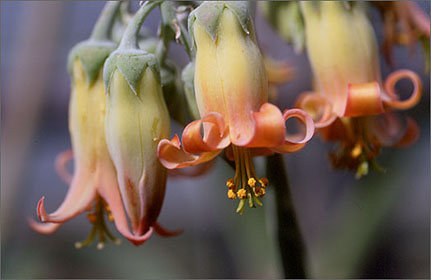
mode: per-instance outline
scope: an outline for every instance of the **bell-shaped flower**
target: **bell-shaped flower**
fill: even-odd
[[[396,145],[396,139],[416,139],[418,131],[417,126],[414,121],[410,120],[404,124],[394,116],[374,117],[380,114],[388,113],[396,109],[403,110],[411,108],[419,102],[422,91],[422,86],[419,76],[414,72],[407,70],[399,70],[389,75],[383,84],[381,78],[376,39],[371,25],[367,17],[365,3],[354,3],[327,1],[315,3],[302,2],[301,6],[305,22],[307,49],[314,76],[315,88],[314,92],[302,94],[297,103],[299,107],[310,113],[324,138],[328,140],[341,141],[343,145],[343,150],[338,158],[343,158],[342,162],[355,169],[360,164],[373,158],[382,145]],[[413,91],[409,98],[402,101],[395,91],[395,85],[400,79],[408,78],[413,84]],[[383,132],[377,123],[384,119],[392,125],[383,126]],[[346,164],[346,158],[352,159]]]
[[[169,115],[162,92],[158,62],[154,55],[138,48],[136,34],[149,11],[159,3],[144,4],[134,16],[126,29],[118,49],[112,53],[105,63],[104,76],[107,97],[105,130],[108,149],[117,172],[117,179],[122,197],[131,225],[134,234],[138,236],[151,234],[153,229],[161,235],[169,235],[173,234],[162,228],[156,221],[161,210],[165,194],[167,174],[166,170],[160,163],[157,157],[157,146],[160,140],[170,135],[170,124]]]
[[[201,119],[190,123],[184,130],[182,136],[182,149],[177,135],[171,140],[163,140],[159,142],[158,153],[161,163],[169,169],[188,167],[212,160],[224,149],[228,149],[228,156],[235,161],[236,171],[234,178],[227,180],[228,197],[232,199],[239,198],[240,204],[237,211],[242,213],[247,199],[251,207],[261,204],[258,198],[263,196],[268,182],[266,178],[259,178],[255,171],[252,160],[252,155],[295,152],[303,148],[313,135],[314,129],[312,119],[300,109],[287,110],[283,113],[275,106],[267,102],[268,96],[268,84],[263,59],[256,43],[252,22],[248,14],[247,4],[242,2],[209,2],[205,3],[189,15],[189,29],[193,36],[196,50],[194,88]],[[297,118],[305,127],[305,135],[287,135],[285,122],[291,118]]]

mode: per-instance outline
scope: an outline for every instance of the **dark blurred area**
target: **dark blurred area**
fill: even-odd
[[[27,218],[36,218],[36,203],[42,196],[46,196],[46,207],[48,211],[55,209],[64,198],[67,188],[56,173],[53,164],[57,153],[70,148],[67,116],[70,87],[70,81],[66,68],[67,54],[74,45],[88,37],[105,2],[91,1],[1,1],[1,107],[2,129],[1,168],[1,278],[283,278],[276,239],[274,194],[270,189],[262,209],[247,209],[242,217],[235,213],[236,204],[225,197],[225,181],[234,171],[220,158],[208,174],[195,178],[169,178],[165,201],[159,221],[169,229],[185,229],[179,237],[162,238],[155,235],[141,247],[135,247],[124,239],[121,245],[107,244],[101,252],[94,246],[75,250],[73,242],[84,240],[90,232],[90,225],[84,215],[67,222],[54,235],[46,236],[33,232],[28,225]],[[351,172],[336,171],[331,168],[327,156],[333,145],[322,141],[316,136],[301,152],[285,156],[294,202],[307,250],[307,262],[310,277],[325,278],[430,278],[430,77],[425,71],[420,46],[412,51],[399,46],[394,49],[396,65],[392,70],[381,58],[382,77],[386,77],[391,71],[404,68],[414,70],[423,78],[423,96],[420,104],[410,110],[399,114],[412,117],[420,124],[421,136],[417,143],[407,149],[385,149],[378,160],[387,170],[385,174],[373,172],[358,181]],[[263,52],[279,60],[287,60],[295,69],[295,79],[279,89],[278,105],[282,109],[291,107],[300,93],[311,89],[311,71],[306,55],[296,55],[291,47],[281,41],[257,11],[256,18],[256,30]],[[170,56],[183,67],[188,59],[181,47],[173,45]],[[382,36],[381,18],[376,10],[371,9],[371,18],[380,43]],[[154,11],[144,23],[155,34],[157,29],[158,13]],[[399,83],[399,91],[410,91],[410,84]],[[256,167],[263,173],[263,159],[256,159]],[[430,13],[430,2],[420,2],[421,7]],[[174,124],[173,130],[180,133],[181,127]],[[111,227],[115,235],[120,235]]]

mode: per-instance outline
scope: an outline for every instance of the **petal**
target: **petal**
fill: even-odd
[[[261,106],[259,112],[253,112],[254,123],[253,132],[253,136],[245,146],[248,147],[274,147],[282,145],[284,141],[285,135],[285,122],[282,115],[280,110],[274,104],[266,103]]]
[[[369,120],[371,122],[370,124],[371,134],[374,135],[383,146],[390,147],[395,145],[401,140],[405,130],[405,124],[403,124],[403,120],[395,113],[387,113],[378,116]]]
[[[62,223],[39,223],[32,219],[28,219],[29,226],[35,231],[42,234],[47,234],[45,235],[51,234],[58,230]]]
[[[349,84],[348,87],[347,98],[345,110],[342,116],[347,117],[354,117],[370,115],[380,114],[384,112],[379,84],[376,82],[370,82],[372,83],[354,84]]]
[[[198,120],[194,121],[187,125],[183,132],[182,138],[184,150],[189,153],[196,153],[208,152],[223,149],[229,145],[230,143],[228,132],[228,128],[225,123],[220,113],[212,112],[205,115],[202,120]],[[204,137],[202,137],[201,132],[202,126],[204,131]]]
[[[268,81],[270,84],[274,84],[277,85],[285,83],[289,81],[293,78],[294,72],[293,68],[289,66],[289,64],[285,61],[280,61],[273,59],[272,58],[268,56],[264,56],[264,64],[267,75]]]
[[[155,223],[153,226],[155,232],[159,235],[163,237],[169,237],[178,235],[182,233],[183,231],[184,230],[179,230],[171,231],[166,229],[158,223]]]
[[[57,171],[57,172],[63,181],[69,184],[71,183],[73,176],[68,170],[67,165],[73,158],[73,151],[70,149],[64,151],[57,155],[56,159],[55,160],[55,167]]]
[[[211,168],[214,164],[214,161],[209,161],[198,165],[198,166],[191,167],[187,169],[177,169],[169,170],[168,175],[168,176],[177,177],[197,177],[207,173]]]
[[[412,71],[408,70],[399,70],[390,74],[387,78],[385,82],[385,90],[390,100],[385,99],[384,101],[385,105],[389,106],[389,107],[397,109],[404,110],[408,109],[416,105],[420,100],[422,93],[422,83],[420,78],[417,74]],[[395,84],[400,80],[404,78],[407,78],[412,82],[414,87],[413,92],[408,99],[401,101],[395,91]]]
[[[37,207],[37,211],[39,218],[42,222],[53,222],[58,223],[66,221],[78,215],[84,211],[94,198],[96,194],[96,187],[93,179],[87,174],[84,175],[83,172],[78,171],[77,175],[73,178],[71,186],[67,194],[65,199],[58,209],[54,212],[50,214],[47,214],[44,207],[44,197],[42,197],[38,203]]]
[[[190,154],[181,149],[179,140],[178,135],[174,134],[176,135],[170,141],[166,139],[161,140],[158,145],[158,155],[159,159],[163,166],[169,169],[182,168],[196,165],[205,162],[212,160],[215,157],[222,151],[218,150],[210,152],[204,152],[197,156],[197,155]]]
[[[292,135],[287,135],[284,141],[284,144],[272,149],[274,151],[280,153],[291,153],[296,152],[303,148],[306,144],[312,137],[314,133],[314,124],[312,118],[305,112],[299,109],[292,109],[290,110],[285,110],[283,116],[285,121],[291,118],[296,118],[304,125],[305,131],[303,136],[298,134]]]
[[[416,142],[418,140],[420,132],[418,125],[416,121],[409,117],[407,117],[407,126],[404,134],[400,141],[393,146],[399,148],[404,148],[409,146]]]
[[[126,238],[135,245],[137,246],[142,244],[150,238],[154,229],[150,226],[144,235],[136,235],[132,234],[130,230],[119,190],[118,184],[114,177],[107,174],[105,176],[101,176],[102,180],[100,184],[98,189],[99,193],[105,201],[109,206],[112,214],[114,218],[114,222],[118,231]]]
[[[301,94],[296,103],[294,107],[298,107],[308,113],[312,118],[314,122],[315,127],[318,128],[326,127],[333,123],[338,116],[334,113],[333,114],[332,106],[331,102],[324,96],[317,93],[309,92]]]
[[[351,139],[348,132],[349,124],[347,123],[343,123],[342,119],[340,118],[336,118],[334,122],[333,122],[328,126],[323,127],[319,128],[319,134],[324,141],[342,141],[346,143],[348,143]]]

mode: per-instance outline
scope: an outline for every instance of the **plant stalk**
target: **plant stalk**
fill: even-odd
[[[296,217],[286,170],[282,155],[278,154],[274,154],[274,155],[267,157],[266,169],[268,178],[275,191],[277,218],[277,232],[281,258],[285,278],[307,278],[306,271],[305,257],[306,255],[304,243]]]

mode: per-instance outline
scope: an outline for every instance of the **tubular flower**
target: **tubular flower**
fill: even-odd
[[[110,55],[104,66],[104,79],[107,98],[105,130],[107,146],[113,162],[117,171],[117,179],[125,208],[129,217],[133,233],[138,236],[150,237],[153,229],[161,235],[171,235],[177,233],[170,233],[161,227],[156,221],[161,210],[165,193],[167,175],[166,170],[159,162],[157,156],[157,145],[160,140],[170,135],[169,114],[163,97],[160,80],[160,73],[156,57],[152,54],[137,48],[136,35],[145,17],[158,3],[144,4],[134,16],[125,31],[119,48]]]
[[[415,1],[378,1],[373,2],[379,10],[382,16],[384,24],[384,36],[383,49],[386,60],[391,64],[393,64],[392,51],[394,44],[399,44],[413,46],[418,40],[422,40],[428,45],[428,49],[425,49],[424,52],[429,53],[430,23],[430,18],[419,6]]]
[[[363,3],[350,4],[345,2],[335,2],[331,1],[318,3],[302,2],[301,6],[305,21],[306,29],[307,50],[314,74],[316,91],[302,94],[297,103],[299,107],[310,113],[315,121],[315,125],[327,141],[342,141],[342,149],[333,156],[333,162],[336,167],[353,169],[361,167],[365,174],[368,161],[373,159],[378,153],[381,146],[392,146],[397,145],[397,140],[402,141],[398,144],[405,145],[417,138],[418,130],[416,123],[410,119],[404,124],[389,112],[394,109],[408,109],[416,105],[420,100],[422,87],[420,79],[414,72],[407,70],[399,70],[389,75],[383,85],[381,81],[376,39],[371,25],[367,19],[365,7]],[[410,97],[405,100],[400,100],[395,90],[395,84],[405,77],[413,83],[414,89]],[[387,125],[382,127],[381,123],[386,121]]]
[[[182,134],[182,150],[177,134],[170,140],[161,140],[158,146],[158,155],[162,164],[169,169],[188,167],[212,160],[224,149],[228,149],[228,153],[235,162],[236,170],[235,176],[227,181],[227,194],[230,199],[241,199],[237,211],[242,213],[247,199],[250,206],[262,205],[258,198],[264,196],[268,180],[257,176],[252,161],[252,155],[271,154],[275,152],[288,153],[299,151],[312,137],[314,130],[312,119],[300,109],[286,110],[283,115],[277,107],[267,102],[267,93],[268,83],[262,57],[256,43],[252,23],[248,15],[247,4],[232,2],[205,2],[189,16],[189,29],[193,33],[196,53],[194,85],[196,98],[201,118],[187,125]],[[291,118],[297,118],[305,127],[305,136],[297,135],[286,135],[285,121]]]

